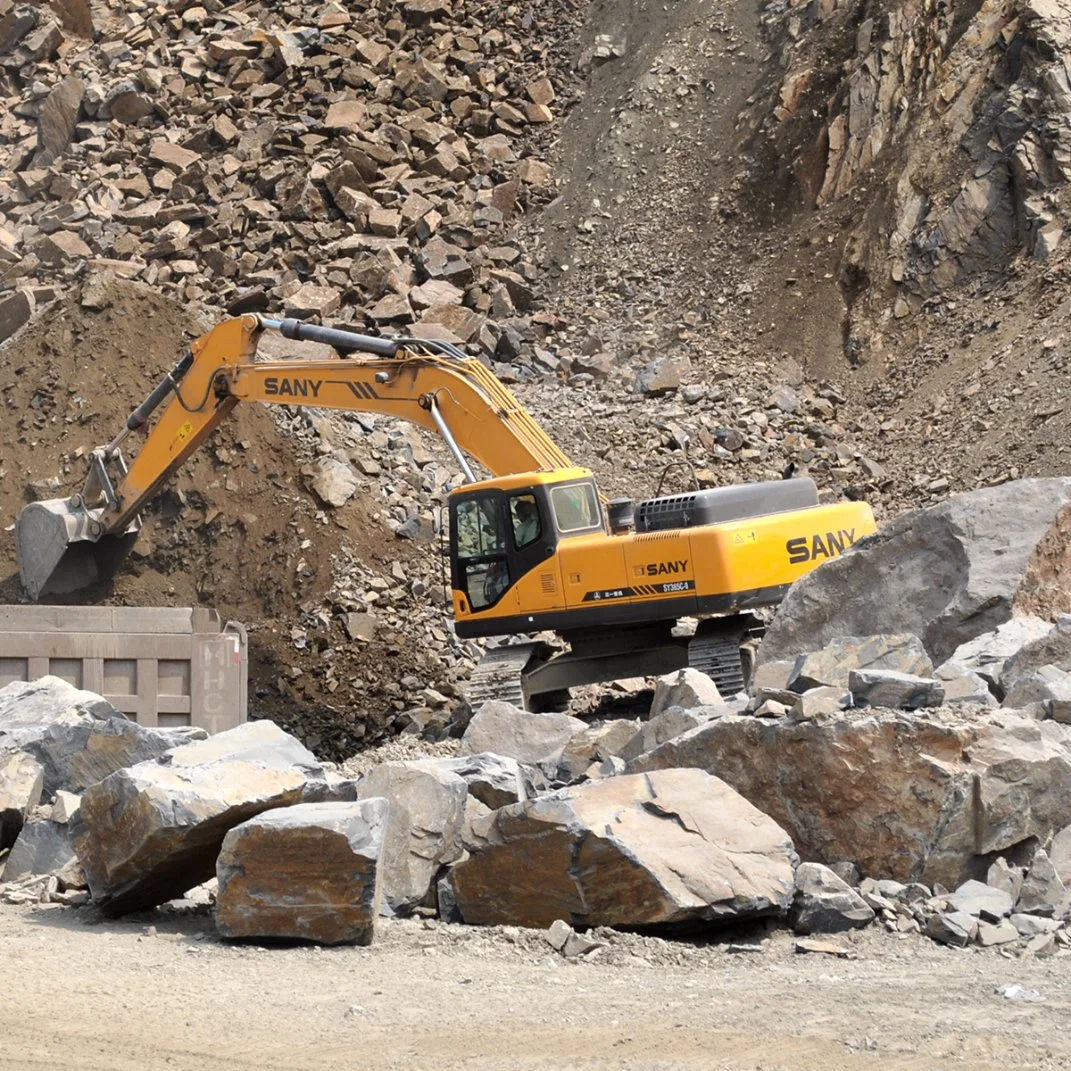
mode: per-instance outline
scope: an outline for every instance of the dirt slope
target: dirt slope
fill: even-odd
[[[342,624],[330,617],[302,650],[292,643],[291,629],[305,627],[334,585],[333,560],[345,540],[351,556],[385,572],[396,561],[404,567],[414,555],[414,547],[386,532],[370,495],[360,495],[330,516],[306,486],[300,468],[315,455],[315,439],[299,412],[239,408],[145,511],[145,524],[132,553],[108,582],[67,600],[136,605],[210,605],[251,627],[252,708],[312,735],[319,723],[339,722],[328,732],[344,754],[366,736],[375,738],[393,709],[382,688],[397,694],[399,679],[422,668],[420,654],[397,640],[377,640],[368,648],[346,642]],[[113,439],[131,410],[176,361],[191,338],[211,324],[142,284],[116,281],[106,288],[99,310],[83,308],[75,298],[61,303],[1,351],[0,392],[9,416],[0,427],[0,513],[7,519],[0,544],[4,574],[0,602],[26,601],[18,580],[12,520],[25,502],[36,497],[62,497],[80,486],[85,474],[84,453]],[[339,652],[328,674],[321,653],[334,639]],[[363,681],[357,705],[348,678]],[[341,692],[330,688],[329,676],[341,683]]]

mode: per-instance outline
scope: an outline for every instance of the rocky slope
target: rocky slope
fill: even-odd
[[[958,7],[879,3],[652,7],[629,0],[580,6],[548,0],[525,9],[431,0],[366,5],[185,2],[169,8],[76,0],[30,5],[0,0],[0,341],[7,422],[0,447],[5,528],[26,498],[76,486],[83,452],[107,438],[191,334],[229,312],[264,309],[367,330],[453,338],[485,357],[578,463],[591,465],[610,494],[651,495],[669,463],[687,458],[705,484],[810,473],[827,495],[866,496],[882,515],[966,487],[1061,471],[1068,304],[1062,244],[1065,8],[1015,2]],[[213,604],[255,626],[256,705],[331,754],[344,754],[446,701],[478,651],[455,641],[437,603],[436,522],[455,467],[440,446],[384,419],[336,420],[306,409],[240,414],[153,508],[139,552],[98,599]],[[342,489],[325,498],[324,471],[338,475]],[[682,486],[687,469],[668,471],[665,487]],[[1,597],[22,598],[11,578]]]

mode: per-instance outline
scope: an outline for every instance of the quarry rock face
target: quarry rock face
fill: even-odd
[[[225,938],[277,938],[306,940],[324,944],[371,944],[379,909],[382,855],[389,802],[373,798],[354,803],[311,803],[271,810],[241,823],[226,834],[216,865],[218,885],[216,923],[219,935]]]
[[[72,844],[86,874],[95,904],[112,915],[151,907],[178,896],[211,877],[226,831],[263,811],[300,802],[306,792],[323,789],[323,771],[312,754],[271,722],[250,722],[210,738],[176,748],[156,760],[118,771],[85,791],[80,808],[69,825]]]
[[[876,710],[844,712],[814,721],[728,717],[713,721],[662,745],[628,764],[628,772],[684,768],[704,769],[725,781],[786,830],[804,858],[829,865],[848,858],[866,875],[955,886],[985,872],[992,857],[1034,837],[1043,843],[1071,820],[1071,730],[1052,721],[1036,722],[1007,712],[972,719]]]
[[[759,650],[759,661],[770,661],[818,649],[838,636],[863,636],[893,631],[916,634],[936,663],[944,662],[962,644],[996,628],[1017,613],[1055,615],[1067,607],[1071,598],[1071,568],[1066,564],[1068,547],[1067,507],[1071,498],[1071,478],[1021,480],[952,497],[936,506],[902,514],[839,558],[826,563],[795,583],[776,612]]]
[[[458,912],[466,923],[547,927],[560,918],[576,925],[642,926],[722,922],[783,913],[792,901],[795,854],[788,834],[719,779],[697,770],[678,769],[594,781],[501,809],[474,823],[475,843],[469,845],[470,857],[453,868],[449,879]]]

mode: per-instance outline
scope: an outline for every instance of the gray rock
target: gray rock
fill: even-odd
[[[51,813],[51,820],[62,824],[68,824],[80,807],[81,801],[80,796],[60,789],[56,794]]]
[[[623,776],[574,786],[494,812],[475,823],[476,842],[469,845],[469,857],[453,868],[449,877],[462,920],[472,924],[507,924],[546,928],[559,919],[577,926],[648,926],[724,922],[758,916],[783,914],[792,900],[794,853],[786,833],[719,780],[697,770],[664,770],[643,777]]]
[[[618,752],[619,757],[628,761],[702,724],[712,716],[716,716],[721,712],[720,708],[712,710],[686,710],[678,708],[671,708],[653,716],[639,726],[638,730]]]
[[[791,707],[791,712],[794,717],[801,719],[811,719],[836,714],[849,705],[849,694],[842,689],[830,686],[820,686],[808,689],[796,698]]]
[[[755,696],[761,696],[766,690],[783,691],[788,690],[788,683],[795,669],[796,658],[767,662],[756,668],[749,683],[749,693]]]
[[[31,682],[13,682],[0,689],[0,745],[18,746],[21,741],[19,731],[25,729],[36,731],[39,727],[59,722],[77,721],[86,716],[96,720],[106,720],[120,715],[119,711],[99,695],[78,689],[58,677],[46,676]]]
[[[997,922],[1011,913],[1014,905],[1013,899],[1006,891],[972,879],[962,884],[946,898],[948,905],[953,911],[967,914],[984,919],[990,922]]]
[[[962,912],[936,913],[928,919],[926,926],[926,934],[932,939],[941,943],[957,947],[965,947],[977,936],[979,921],[973,915]]]
[[[1053,836],[1051,844],[1048,850],[1049,857],[1057,873],[1065,885],[1071,889],[1071,824],[1061,829]]]
[[[838,861],[833,863],[829,864],[829,869],[839,878],[845,883],[850,886],[858,886],[861,876],[858,868],[854,862],[848,861]]]
[[[672,708],[691,709],[698,707],[723,707],[723,700],[714,681],[706,674],[690,667],[658,678],[649,716],[654,717]]]
[[[469,789],[464,778],[431,762],[419,761],[403,763],[385,763],[373,768],[359,780],[358,791],[360,799],[385,798],[391,803],[380,865],[382,872],[382,892],[381,911],[385,914],[404,914],[420,904],[431,905],[434,886],[441,868],[462,858],[462,834]]]
[[[216,866],[218,885],[216,923],[219,935],[225,938],[276,938],[305,940],[325,944],[371,944],[379,908],[382,858],[389,803],[383,799],[367,799],[360,802],[311,803],[275,809],[244,822],[227,832]]]
[[[1053,630],[1053,624],[1041,618],[1028,615],[1013,617],[996,628],[962,644],[953,652],[946,665],[953,665],[969,673],[973,673],[983,678],[993,690],[1003,690],[1002,681],[1006,665],[1019,651],[1046,636]]]
[[[554,779],[560,782],[569,783],[586,774],[590,767],[615,756],[636,734],[639,723],[633,720],[616,719],[592,725],[573,735],[563,750]]]
[[[476,754],[490,752],[512,758],[523,764],[538,767],[548,776],[554,776],[564,750],[574,735],[587,729],[586,723],[564,714],[526,712],[503,701],[488,701],[481,705],[472,718],[462,738],[460,750],[462,754]]]
[[[1042,849],[1038,849],[1035,854],[1024,880],[1016,907],[1019,913],[1040,915],[1046,917],[1061,915],[1065,912],[1068,902],[1068,892],[1047,853]]]
[[[1032,938],[1039,934],[1054,933],[1062,924],[1060,920],[1040,916],[1032,914],[1013,913],[1009,920],[1021,937]]]
[[[2,869],[2,880],[7,883],[35,875],[56,875],[64,888],[84,888],[85,880],[70,843],[67,826],[45,819],[37,819],[25,823]]]
[[[493,810],[503,806],[522,801],[535,794],[535,788],[531,776],[520,763],[513,759],[491,753],[483,753],[475,755],[440,759],[418,760],[414,765],[421,766],[430,765],[460,777],[466,782],[469,794]]]
[[[872,669],[884,669],[928,677],[932,672],[932,664],[920,640],[914,635],[875,635],[866,636],[842,636],[834,639],[819,650],[800,655],[796,662],[788,683],[789,689],[800,694],[812,688],[828,686],[844,691],[848,690],[849,675],[853,670]]]
[[[991,923],[979,920],[976,941],[981,947],[996,947],[1019,940],[1020,934],[1014,925],[1007,919],[1003,919],[998,923]]]
[[[319,459],[305,471],[310,487],[323,503],[334,508],[338,508],[346,504],[357,491],[359,484],[356,474],[346,462],[327,456]]]
[[[856,892],[829,868],[817,863],[802,863],[795,872],[795,893],[789,919],[796,933],[802,935],[835,933],[867,926],[874,918],[874,912]]]
[[[1006,692],[1002,706],[1012,709],[1024,709],[1033,704],[1041,704],[1050,715],[1055,707],[1062,716],[1057,720],[1066,721],[1066,712],[1071,706],[1071,675],[1052,665],[1046,665],[1013,678]]]
[[[17,682],[0,689],[0,749],[15,747],[32,755],[44,770],[43,794],[49,798],[61,790],[80,792],[117,770],[153,758],[187,742],[208,737],[204,730],[189,728],[147,728],[129,720],[102,697],[94,693],[78,689],[59,678],[47,676],[31,683]]]
[[[1046,666],[1051,666],[1066,673],[1071,673],[1071,621],[1063,614],[1055,625],[1021,645],[1003,664],[999,683],[1006,693],[1014,687],[1018,679],[1036,672]]]
[[[10,847],[14,843],[27,817],[40,801],[44,783],[44,771],[40,764],[29,754],[19,751],[6,752],[0,751],[0,851]]]
[[[162,758],[117,771],[85,791],[79,810],[68,825],[72,845],[86,873],[93,900],[105,913],[114,914],[151,907],[179,896],[212,877],[226,831],[264,811],[305,801],[310,787],[321,792],[325,787],[324,773],[312,753],[270,721],[255,721],[167,752]]]
[[[856,707],[872,706],[893,709],[912,710],[942,706],[945,694],[942,684],[937,680],[889,670],[868,670],[851,670],[848,685]]]
[[[996,707],[998,702],[985,678],[974,672],[968,670],[950,660],[935,671],[935,676],[942,684],[944,691],[944,704],[950,706],[961,704],[980,706]]]
[[[1026,608],[1043,617],[1065,609],[1071,600],[1064,581],[1049,563],[1061,560],[1066,549],[1062,515],[1071,497],[1071,478],[1018,480],[953,497],[933,507],[904,513],[839,557],[804,576],[793,585],[770,624],[759,651],[760,663],[819,649],[838,636],[899,632],[916,634],[937,663],[946,661],[960,645],[992,630]]]
[[[986,884],[994,888],[999,889],[1008,895],[1013,903],[1018,901],[1024,878],[1024,872],[1022,868],[1008,864],[1004,857],[999,857],[989,868],[986,878]]]

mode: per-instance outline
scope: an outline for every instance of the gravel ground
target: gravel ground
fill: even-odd
[[[205,907],[104,920],[89,909],[0,908],[0,933],[9,995],[0,1007],[0,1067],[14,1071],[43,1068],[143,1071],[147,1068],[295,1070],[424,1068],[505,1071],[540,1069],[823,1069],[1061,1069],[1071,1066],[1071,1039],[1064,1028],[1071,1010],[1070,951],[1045,960],[1016,960],[992,951],[955,951],[916,936],[899,938],[875,930],[843,938],[851,958],[796,953],[790,933],[754,927],[714,942],[667,941],[635,935],[605,935],[609,944],[590,961],[568,962],[552,951],[538,931],[465,928],[415,920],[385,923],[371,948],[266,947],[221,944]],[[1016,984],[1038,993],[1037,1002],[1007,999],[1001,989]]]

